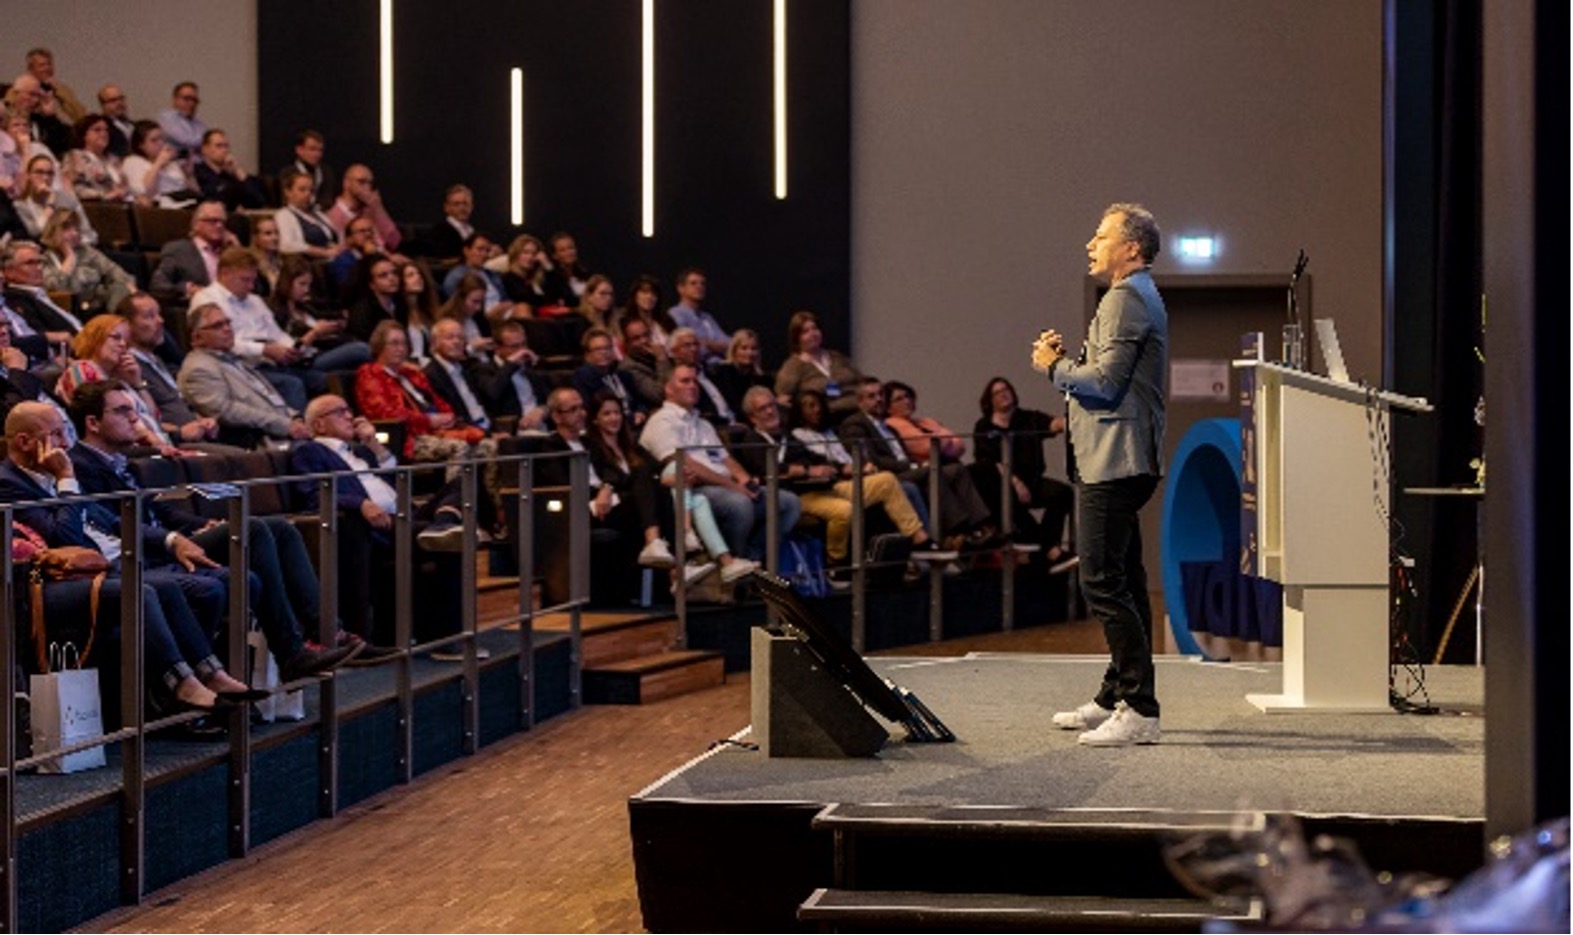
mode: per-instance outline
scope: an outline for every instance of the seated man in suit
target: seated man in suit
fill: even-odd
[[[311,179],[311,203],[323,211],[331,207],[338,191],[337,176],[331,166],[324,162],[325,138],[318,130],[304,129],[297,134],[294,145],[294,160],[278,172],[278,177],[282,185],[285,175],[292,171],[304,174]]]
[[[542,431],[545,427],[547,409],[544,404],[547,394],[546,382],[532,369],[537,360],[535,353],[527,346],[525,328],[518,320],[504,320],[494,328],[494,347],[491,357],[476,369],[476,376],[485,398],[485,404],[493,418],[512,417],[517,419],[517,432]],[[463,335],[461,326],[459,350],[463,352]]]
[[[157,300],[146,292],[136,292],[121,301],[114,313],[130,322],[131,353],[138,363],[143,381],[157,408],[159,420],[166,433],[183,445],[211,443],[218,439],[219,425],[215,418],[196,415],[180,394],[176,375],[165,355],[172,349],[178,353],[178,345],[167,339],[163,315]]]
[[[625,420],[636,430],[644,425],[650,411],[639,394],[632,376],[619,369],[613,338],[605,328],[592,327],[584,333],[581,343],[585,362],[573,372],[572,384],[583,399],[593,399],[598,392],[610,392],[623,403]]]
[[[455,319],[442,319],[431,327],[432,358],[424,370],[434,392],[451,406],[461,424],[470,424],[490,433],[493,429],[492,418],[482,401],[486,395],[481,386],[481,380],[494,378],[495,370],[470,357],[466,350],[462,324]]]
[[[228,599],[227,572],[216,567],[194,543],[179,534],[144,527],[139,550],[146,560],[143,579],[170,612],[148,620],[144,643],[151,683],[164,685],[167,695],[193,708],[213,709],[226,701],[253,700],[247,686],[227,673],[211,643],[224,628]],[[5,420],[7,460],[0,464],[0,502],[54,502],[18,509],[14,517],[44,540],[49,547],[72,546],[100,551],[110,564],[110,576],[118,579],[122,548],[119,511],[97,502],[60,502],[55,497],[80,493],[72,462],[65,449],[64,421],[56,409],[40,403],[24,402],[15,406]]]
[[[398,507],[395,487],[376,473],[397,466],[396,458],[377,440],[375,428],[366,418],[355,416],[344,398],[328,393],[311,401],[306,414],[311,438],[292,449],[292,470],[299,474],[356,471],[336,479],[335,489],[340,518],[339,558],[341,614],[347,628],[367,639],[391,645],[394,637],[394,603],[391,582],[395,580],[393,526]],[[445,485],[442,491],[417,507],[414,519],[415,541],[423,553],[457,552],[462,549],[464,513],[460,483],[456,480]],[[446,611],[451,620],[458,601],[459,569],[450,556],[417,555],[422,564],[438,561],[438,574],[425,577],[416,597]],[[421,643],[442,634],[429,631],[438,614],[419,614],[416,637]],[[296,487],[311,509],[318,509],[318,485],[312,481],[299,481]]]
[[[288,518],[281,516],[254,516],[248,524],[249,568],[261,585],[253,594],[253,604],[269,646],[280,665],[280,677],[285,683],[328,670],[364,651],[359,639],[336,640],[331,650],[306,639],[320,633],[319,583],[301,535]],[[137,444],[135,403],[130,387],[116,379],[85,384],[75,390],[69,409],[80,440],[68,452],[82,492],[91,494],[135,491],[139,486],[127,466],[127,455]],[[203,553],[220,561],[228,559],[229,523],[205,519],[178,500],[147,501],[147,527],[188,536]]]
[[[198,158],[195,162],[194,177],[204,198],[221,202],[229,212],[242,208],[263,208],[266,204],[266,194],[259,179],[247,173],[235,159],[225,132],[219,129],[209,129],[203,135]]]
[[[218,438],[221,442],[245,448],[257,447],[264,442],[279,443],[309,437],[305,423],[300,414],[291,409],[268,381],[233,353],[234,337],[231,320],[223,308],[211,303],[194,307],[188,314],[191,348],[179,372],[178,383],[181,394],[196,412],[216,419],[220,427]]]
[[[466,240],[476,233],[476,229],[470,222],[474,207],[473,194],[470,188],[463,184],[453,184],[445,193],[442,220],[433,226],[426,245],[430,256],[444,259],[460,257]]]
[[[883,385],[876,377],[865,377],[857,388],[859,411],[847,417],[836,430],[846,447],[862,446],[866,458],[880,470],[893,472],[901,481],[911,500],[916,501],[927,493],[927,468],[915,465],[911,460],[899,436],[885,424]],[[965,466],[958,463],[940,465],[941,486],[940,507],[941,526],[947,537],[960,536],[962,544],[981,549],[998,543],[989,508],[979,495]]]
[[[197,291],[217,280],[219,257],[227,247],[239,246],[238,238],[226,227],[228,212],[221,201],[203,201],[197,205],[192,218],[190,238],[172,241],[163,246],[151,277],[149,291],[162,302],[173,303],[187,302]]]
[[[652,410],[662,405],[664,394],[664,375],[668,365],[664,351],[652,341],[651,325],[641,318],[625,315],[619,319],[617,326],[621,333],[624,356],[618,368],[632,377],[639,398]]]
[[[327,390],[327,373],[313,367],[309,358],[293,337],[278,324],[270,307],[254,290],[259,273],[257,257],[244,248],[230,247],[220,255],[215,282],[193,294],[190,305],[216,304],[224,309],[231,321],[235,355],[253,366],[278,392],[293,409],[303,410],[310,395],[316,395]]]
[[[5,249],[0,265],[5,280],[4,299],[6,306],[20,315],[32,333],[42,335],[51,345],[69,341],[81,329],[82,323],[74,314],[52,302],[44,285],[44,253],[38,244],[25,240],[10,243]]]

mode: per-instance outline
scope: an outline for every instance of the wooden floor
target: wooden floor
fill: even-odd
[[[724,687],[647,705],[587,708],[561,717],[377,797],[256,850],[252,854],[151,895],[144,905],[102,916],[80,930],[100,932],[417,932],[642,931],[629,844],[626,799],[749,723],[747,676],[732,676]],[[971,651],[1104,652],[1100,628],[1084,621],[895,650],[892,655],[965,653]]]

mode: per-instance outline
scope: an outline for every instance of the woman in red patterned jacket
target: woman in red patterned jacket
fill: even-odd
[[[495,455],[495,442],[487,438],[484,431],[463,421],[433,389],[424,373],[408,360],[409,344],[404,328],[397,321],[383,320],[372,331],[369,343],[374,360],[361,366],[356,373],[355,396],[360,413],[371,420],[399,420],[405,425],[406,433],[403,455],[406,461],[421,463],[461,461],[470,455],[474,445],[479,456]]]

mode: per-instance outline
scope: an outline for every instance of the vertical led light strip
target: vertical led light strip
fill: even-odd
[[[655,141],[654,126],[655,110],[654,86],[655,76],[654,45],[654,0],[642,0],[642,167],[641,171],[642,193],[642,216],[641,229],[643,237],[650,238],[654,236],[654,149]]]
[[[511,146],[510,179],[511,187],[511,222],[515,227],[524,224],[524,192],[523,169],[524,147],[523,114],[524,99],[522,68],[512,68],[510,74],[511,106],[510,114],[511,126],[510,140]]]
[[[787,105],[786,0],[774,0],[774,115],[775,137],[775,195],[778,200],[784,200],[787,196]]]
[[[383,144],[392,144],[394,137],[393,96],[394,71],[393,66],[393,0],[380,0],[380,139]]]

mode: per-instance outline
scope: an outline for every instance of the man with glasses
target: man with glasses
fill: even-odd
[[[194,177],[204,198],[220,201],[230,212],[242,208],[258,209],[266,205],[266,194],[259,180],[246,172],[235,159],[225,131],[213,128],[203,135],[199,153],[194,165]]]
[[[583,399],[593,399],[597,393],[607,392],[616,396],[622,405],[625,418],[634,430],[643,426],[649,414],[648,409],[631,375],[620,370],[611,333],[604,328],[590,327],[581,339],[585,363],[575,370],[572,377],[572,385]]]
[[[182,395],[196,412],[218,419],[220,442],[246,448],[268,444],[279,445],[309,437],[306,424],[297,411],[291,409],[267,379],[233,353],[235,338],[231,319],[221,306],[212,303],[195,306],[188,314],[191,348],[179,372],[178,383]]]
[[[364,217],[372,222],[377,237],[376,252],[391,253],[397,249],[402,239],[397,226],[384,207],[371,170],[363,164],[353,164],[344,172],[341,195],[327,213],[327,217],[342,237],[353,220]]]
[[[110,141],[108,151],[114,155],[123,159],[130,155],[129,142],[135,128],[134,121],[129,118],[129,108],[127,94],[118,86],[110,84],[101,88],[97,95],[101,113],[109,122]]]
[[[28,119],[31,128],[33,140],[42,144],[58,158],[63,157],[73,144],[74,135],[70,124],[60,118],[57,112],[58,105],[52,92],[46,89],[41,81],[30,73],[25,73],[15,79],[6,95],[5,100],[11,111]]]
[[[328,393],[312,400],[305,413],[310,439],[293,447],[290,469],[300,475],[355,471],[335,479],[336,501],[339,512],[339,585],[341,617],[347,629],[374,643],[394,644],[394,592],[391,584],[396,578],[393,531],[398,505],[393,480],[377,473],[397,467],[395,456],[379,441],[372,422],[355,415],[344,398]],[[460,552],[463,541],[463,500],[458,478],[446,483],[439,493],[414,507],[413,530],[416,544],[426,553]],[[425,632],[435,621],[456,619],[460,573],[451,556],[417,556],[419,562],[436,562],[435,574],[422,577],[413,597],[427,612],[416,614],[416,638],[424,642],[440,634]],[[296,481],[296,489],[310,510],[319,509],[319,486],[316,481]]]
[[[70,340],[81,328],[82,322],[69,311],[55,304],[44,287],[43,271],[44,259],[41,247],[29,240],[10,243],[5,249],[0,264],[5,279],[4,298],[5,306],[21,316],[31,333],[43,335],[47,342],[57,345]]]
[[[238,238],[226,227],[228,213],[222,202],[209,200],[198,204],[192,217],[190,238],[167,242],[163,247],[151,278],[149,291],[161,301],[172,303],[188,301],[201,289],[209,285],[217,279],[219,260],[225,248],[239,246]]]
[[[183,81],[176,85],[172,92],[172,106],[159,114],[158,121],[164,132],[166,142],[177,151],[178,156],[190,162],[199,150],[208,127],[196,114],[200,101],[198,87],[195,82]]]
[[[292,336],[279,326],[267,304],[253,292],[259,272],[256,256],[239,246],[225,249],[220,257],[216,281],[193,295],[191,305],[217,304],[231,320],[235,355],[254,366],[294,410],[303,412],[309,397],[327,391],[327,373],[313,367]]]
[[[212,442],[217,438],[219,427],[215,419],[195,414],[181,395],[173,368],[177,370],[184,354],[172,355],[170,350],[179,351],[174,341],[167,340],[162,310],[156,300],[148,293],[136,292],[121,301],[114,313],[129,322],[131,351],[139,366],[144,386],[156,405],[161,425],[167,433],[184,447]]]

